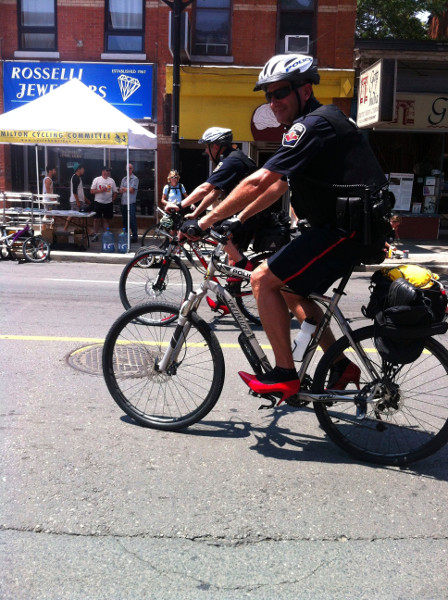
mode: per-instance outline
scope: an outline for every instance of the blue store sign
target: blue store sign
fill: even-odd
[[[4,106],[5,112],[11,110],[42,96],[71,79],[78,78],[104,99],[131,118],[136,119],[153,118],[153,65],[145,64],[88,63],[54,62],[49,63],[39,62],[27,62],[5,61],[3,72]]]

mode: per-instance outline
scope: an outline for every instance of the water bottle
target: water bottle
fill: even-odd
[[[316,321],[312,318],[307,318],[302,324],[299,332],[294,340],[292,348],[293,356],[294,361],[302,361],[305,352],[313,334],[316,328]]]
[[[103,233],[102,238],[102,252],[109,253],[113,253],[115,252],[115,248],[114,235],[110,230],[111,229],[107,228],[106,232]]]
[[[123,254],[127,253],[128,249],[128,243],[127,245],[128,240],[128,236],[124,227],[122,231],[118,236],[118,252]]]

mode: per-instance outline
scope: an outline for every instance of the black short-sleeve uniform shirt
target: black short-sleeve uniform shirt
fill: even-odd
[[[313,291],[324,293],[332,283],[345,274],[354,262],[360,262],[361,250],[346,233],[336,227],[336,198],[344,193],[332,186],[351,185],[373,185],[379,187],[386,184],[386,178],[364,135],[336,106],[322,106],[313,98],[310,103],[310,113],[296,120],[283,137],[282,144],[275,154],[265,163],[264,168],[287,177],[291,193],[291,203],[297,216],[308,220],[312,226],[310,230],[295,239],[267,261],[271,271],[282,281],[304,297]]]
[[[265,164],[263,168],[287,176],[292,196],[291,202],[298,218],[307,218],[312,225],[333,224],[335,219],[335,205],[336,197],[341,194],[341,190],[330,189],[332,185],[371,185],[380,186],[386,184],[386,178],[363,133],[335,106],[322,107],[316,115],[312,112],[321,105],[314,100],[311,113],[297,119],[283,137],[282,144],[275,154]],[[321,114],[326,114],[339,122],[344,129],[346,135],[339,135],[327,119]]]
[[[247,176],[256,169],[256,164],[240,150],[228,149],[222,156],[220,162],[211,175],[207,180],[208,183],[221,190],[227,195]]]

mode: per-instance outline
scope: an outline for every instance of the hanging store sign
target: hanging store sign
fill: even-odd
[[[0,143],[10,143],[37,144],[42,143],[49,144],[53,143],[59,145],[81,145],[85,147],[86,143],[98,146],[104,145],[111,146],[109,145],[127,146],[128,140],[128,133],[77,132],[38,131],[26,130],[21,131],[13,130],[0,130]]]
[[[394,117],[395,96],[396,82],[396,61],[392,59],[382,59],[360,74],[358,98],[357,124],[360,128],[365,127],[372,127],[382,122],[391,121]]]
[[[3,73],[4,105],[5,112],[15,109],[22,104],[30,102],[72,79],[77,78],[104,99],[129,117],[135,119],[153,119],[153,65],[148,64],[88,63],[77,63],[63,62],[57,63],[4,61]]]

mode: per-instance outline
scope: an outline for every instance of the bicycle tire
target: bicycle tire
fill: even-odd
[[[168,237],[164,232],[162,228],[157,224],[155,224],[147,229],[142,235],[141,240],[141,246],[146,246],[154,248],[166,248],[170,241]]]
[[[134,306],[150,301],[164,301],[173,303],[179,308],[194,286],[191,275],[188,269],[178,256],[172,256],[167,257],[165,251],[150,250],[136,256],[126,264],[121,274],[119,282],[119,291],[121,302],[126,310]]]
[[[107,335],[103,349],[102,361],[104,378],[109,391],[115,401],[125,413],[141,425],[152,428],[173,431],[183,429],[197,422],[212,410],[220,395],[224,384],[225,366],[222,350],[216,336],[205,321],[195,313],[190,313],[189,320],[191,326],[177,360],[170,373],[159,374],[155,366],[163,355],[170,342],[176,325],[171,318],[173,312],[178,313],[178,306],[168,303],[150,303],[129,309],[115,321]]]
[[[35,263],[39,263],[44,262],[49,259],[50,255],[50,244],[40,236],[29,236],[23,243],[22,250],[25,260]]]
[[[258,311],[257,304],[252,292],[250,281],[243,281],[239,286],[238,292],[235,292],[235,300],[241,311],[249,321],[257,325],[261,325],[261,322]],[[254,266],[254,268],[260,265],[265,260],[275,253],[272,251],[259,252],[248,257],[250,261]]]
[[[314,403],[314,409],[320,424],[331,440],[355,458],[361,460],[383,465],[406,465],[430,456],[448,442],[448,405],[443,390],[448,389],[448,351],[435,339],[427,338],[423,352],[417,360],[410,364],[394,367],[388,363],[384,363],[376,350],[374,342],[374,326],[368,326],[354,332],[354,341],[359,342],[367,351],[367,355],[379,374],[383,390],[389,380],[389,398],[382,392],[373,404],[368,404],[365,418],[357,419],[354,402]],[[320,360],[315,373],[312,391],[317,392],[325,390],[330,367],[336,358],[345,352],[361,369],[361,388],[372,381],[352,349],[349,340],[344,336],[332,345]]]

